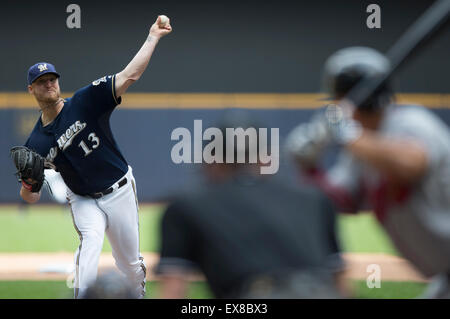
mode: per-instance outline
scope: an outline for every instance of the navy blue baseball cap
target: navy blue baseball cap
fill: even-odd
[[[56,75],[59,79],[60,75],[52,64],[45,62],[41,62],[35,64],[29,68],[28,73],[28,85],[30,85],[39,77],[43,75],[48,73],[52,73]]]

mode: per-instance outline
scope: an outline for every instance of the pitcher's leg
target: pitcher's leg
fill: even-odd
[[[71,200],[70,204],[71,208],[74,225],[80,239],[80,244],[76,252],[74,261],[75,267],[74,298],[82,298],[87,288],[94,283],[97,277],[98,266],[99,258],[101,253],[106,225],[106,218],[103,212],[97,206],[94,200],[86,199],[79,197],[75,200]]]
[[[140,255],[139,234],[139,220],[137,203],[134,190],[135,190],[134,181],[131,174],[126,185],[115,192],[109,197],[98,201],[100,206],[108,216],[108,226],[106,230],[107,235],[112,248],[112,253],[118,268],[125,274],[136,289],[139,297],[145,295],[145,286],[146,268],[142,256]]]

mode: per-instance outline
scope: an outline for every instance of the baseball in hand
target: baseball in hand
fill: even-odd
[[[165,15],[161,15],[159,16],[160,18],[160,22],[159,26],[161,27],[165,27],[169,22],[169,18]]]

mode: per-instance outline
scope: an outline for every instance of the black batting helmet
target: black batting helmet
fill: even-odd
[[[337,51],[328,58],[325,63],[323,73],[323,82],[325,90],[334,99],[338,99],[344,97],[363,77],[377,77],[385,75],[390,70],[390,62],[384,55],[374,49],[367,47],[349,47]],[[388,104],[393,94],[389,84],[385,82],[381,87],[377,89],[371,97],[363,104],[359,106],[361,109],[372,110]]]

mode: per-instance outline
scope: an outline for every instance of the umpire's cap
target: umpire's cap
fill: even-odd
[[[28,71],[28,75],[27,79],[28,85],[30,85],[38,78],[43,75],[48,73],[52,73],[56,75],[59,79],[60,75],[59,73],[58,73],[53,65],[47,62],[39,62],[30,67]]]
[[[385,75],[390,69],[390,61],[382,54],[376,50],[368,47],[349,47],[337,51],[326,60],[323,71],[323,83],[325,91],[334,99],[340,98],[347,94],[363,77],[377,77]],[[376,107],[385,103],[392,95],[389,83],[385,84],[377,90],[369,101],[359,107],[368,109]]]

